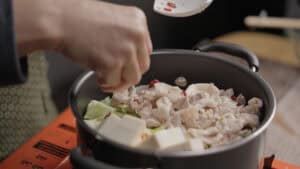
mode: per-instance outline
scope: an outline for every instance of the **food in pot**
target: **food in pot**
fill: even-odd
[[[245,97],[241,94],[235,95],[233,89],[221,90],[211,83],[199,83],[189,85],[186,90],[161,82],[154,80],[147,85],[142,85],[120,92],[114,93],[112,97],[108,97],[101,101],[91,101],[88,106],[84,119],[88,126],[94,129],[101,135],[111,140],[124,145],[145,149],[163,151],[187,151],[191,150],[204,151],[210,148],[230,143],[248,136],[259,126],[260,110],[264,104],[260,98],[251,98],[247,103]]]

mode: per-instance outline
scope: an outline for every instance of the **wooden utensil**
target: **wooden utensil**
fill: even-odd
[[[275,17],[269,17],[251,16],[247,16],[244,21],[246,25],[250,27],[263,28],[267,28],[284,29],[299,29],[300,31],[300,19],[293,18]]]

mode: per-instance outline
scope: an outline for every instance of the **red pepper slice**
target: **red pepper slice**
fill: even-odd
[[[168,2],[167,5],[168,6],[172,8],[176,8],[176,4],[172,2]]]
[[[153,80],[149,83],[149,88],[153,88],[157,82],[158,84],[159,82],[159,80],[155,80],[157,79]]]
[[[164,8],[164,11],[171,12],[173,10],[170,8]]]
[[[140,104],[140,103],[139,99],[135,98],[134,97],[133,101],[139,104]]]
[[[231,99],[235,101],[237,100],[237,97],[233,95],[232,97],[231,95]]]
[[[186,91],[184,89],[183,92],[182,92],[185,97],[187,96]]]

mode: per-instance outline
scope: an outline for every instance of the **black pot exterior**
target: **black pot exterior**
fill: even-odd
[[[166,158],[162,157],[161,159],[160,168],[165,169],[261,169],[263,158],[263,152],[264,146],[265,134],[263,133],[251,141],[245,144],[240,147],[226,151],[221,153],[211,154],[199,157],[196,156],[192,157],[170,158]]]
[[[78,169],[82,169],[86,167],[86,169],[109,169],[99,167],[101,163],[119,166],[123,166],[117,169],[123,169],[123,167],[129,168],[144,168],[146,165],[148,168],[171,169],[263,169],[258,166],[262,166],[264,145],[265,139],[265,133],[260,134],[256,138],[240,147],[227,151],[220,153],[204,155],[205,156],[169,157],[164,157],[158,158],[153,155],[147,158],[143,155],[138,155],[135,153],[131,154],[126,151],[122,151],[118,150],[119,154],[113,154],[115,147],[108,143],[103,142],[99,142],[93,135],[86,131],[82,126],[78,125],[80,145],[83,153],[89,156],[93,155],[96,160],[92,160],[91,163],[95,163],[96,167],[92,168],[91,167],[77,165]],[[79,155],[80,159],[76,159],[77,162],[83,159]]]
[[[148,73],[144,75],[141,84],[146,84],[155,79],[172,84],[178,76],[182,76],[186,77],[189,83],[203,82],[210,83],[214,83],[220,88],[233,88],[237,94],[242,92],[247,99],[254,97],[259,97],[264,101],[263,116],[261,120],[262,125],[257,131],[250,136],[238,142],[218,148],[214,148],[203,153],[187,152],[181,152],[169,154],[142,151],[131,148],[125,147],[99,137],[96,138],[96,134],[93,130],[89,129],[82,119],[86,106],[91,99],[102,99],[108,95],[100,92],[97,86],[93,72],[89,72],[83,76],[74,86],[70,95],[70,101],[71,107],[77,119],[79,134],[79,138],[82,151],[88,154],[92,152],[92,154],[98,162],[102,162],[120,167],[141,168],[181,169],[242,169],[258,169],[263,157],[265,135],[265,131],[274,116],[275,110],[275,98],[272,91],[265,81],[254,72],[247,68],[210,53],[204,53],[196,51],[186,50],[163,50],[154,52],[151,58],[151,68]]]

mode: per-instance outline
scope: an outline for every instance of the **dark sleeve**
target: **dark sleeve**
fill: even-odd
[[[18,84],[23,82],[26,80],[27,72],[27,61],[26,57],[19,59],[16,52],[15,40],[13,23],[12,0],[0,0],[0,86],[14,84]]]

